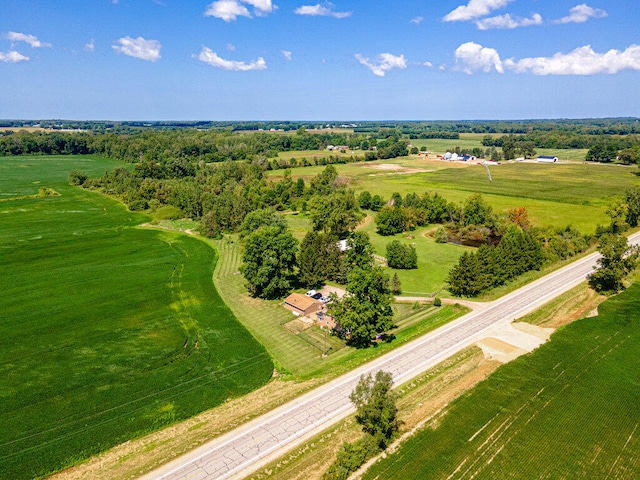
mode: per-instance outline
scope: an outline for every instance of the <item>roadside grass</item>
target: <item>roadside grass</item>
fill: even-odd
[[[586,281],[568,291],[534,311],[519,319],[518,322],[524,322],[543,327],[557,328],[578,319],[597,314],[597,308],[607,298],[595,292],[588,285]]]
[[[535,351],[499,368],[493,375],[451,405],[399,448],[397,452],[378,462],[365,473],[364,478],[397,478],[399,473],[409,478],[488,478],[637,478],[640,474],[637,452],[640,448],[640,410],[636,407],[640,393],[637,374],[640,368],[640,284],[636,283],[626,291],[600,305],[600,316],[576,321],[557,331],[549,342]]]
[[[211,281],[217,257],[214,250],[202,241],[174,233],[135,228],[149,217],[129,211],[118,202],[67,184],[67,173],[73,168],[96,176],[120,163],[93,157],[7,157],[0,159],[0,194],[4,197],[33,194],[42,186],[55,189],[61,195],[5,202],[1,207],[0,248],[3,257],[0,266],[0,401],[0,477],[15,479],[40,477],[79,462],[114,445],[161,428],[253,390],[269,380],[274,367],[266,352],[247,332],[223,303]]]

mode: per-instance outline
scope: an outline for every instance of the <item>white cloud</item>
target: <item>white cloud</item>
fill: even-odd
[[[531,73],[535,75],[582,75],[615,74],[623,70],[633,70],[640,71],[640,46],[632,45],[623,51],[613,49],[603,54],[594,52],[591,46],[587,45],[576,49],[567,54],[557,53],[551,57],[524,58],[518,61],[510,60],[505,61],[505,66],[517,73]]]
[[[378,63],[371,63],[369,59],[365,58],[360,54],[355,54],[355,58],[363,65],[370,69],[376,76],[385,76],[385,73],[394,68],[404,69],[408,66],[404,55],[396,56],[389,53],[383,53],[378,56]]]
[[[433,64],[431,62],[427,61],[422,64],[422,65],[426,67],[432,68],[433,66]]]
[[[410,20],[410,23],[419,24],[423,22],[424,18],[422,16],[418,16]]]
[[[205,16],[212,16],[223,20],[229,22],[236,20],[238,16],[253,18],[245,4],[254,7],[254,14],[258,16],[263,16],[273,11],[276,7],[273,5],[271,0],[218,0],[208,5],[204,13]]]
[[[204,13],[205,16],[211,16],[222,19],[227,22],[234,20],[239,16],[243,16],[251,19],[251,14],[247,8],[235,0],[218,0],[218,1],[211,3],[207,8]]]
[[[28,61],[30,58],[21,54],[16,51],[10,51],[5,53],[0,51],[0,61],[7,63],[17,63],[23,61]]]
[[[352,14],[352,12],[337,12],[333,11],[333,4],[329,3],[324,6],[318,4],[311,6],[302,6],[296,9],[295,9],[294,13],[299,15],[320,16],[328,16],[340,19],[350,17]]]
[[[41,42],[38,38],[32,35],[12,31],[5,34],[5,38],[14,42],[24,42],[29,44],[32,48],[51,47],[52,45],[48,43]]]
[[[571,8],[569,16],[564,17],[561,19],[556,21],[556,23],[566,24],[567,23],[581,23],[585,22],[590,18],[603,18],[608,16],[605,10],[590,7],[585,4],[580,4],[575,7]]]
[[[112,48],[117,52],[129,56],[140,59],[154,62],[160,59],[161,57],[160,53],[161,45],[157,40],[147,40],[142,37],[138,37],[135,39],[128,36],[120,39],[116,42],[120,45],[113,45]]]
[[[292,52],[290,51],[285,50],[281,50],[282,55],[288,60],[291,61],[292,59]]]
[[[241,71],[262,70],[267,69],[267,65],[264,59],[260,57],[255,61],[248,63],[237,61],[226,60],[217,55],[217,53],[206,47],[203,47],[202,52],[196,57],[201,61],[214,67],[232,71]]]
[[[468,4],[459,6],[448,14],[442,19],[446,22],[463,21],[473,20],[487,15],[492,11],[503,7],[514,0],[469,0]]]
[[[459,46],[455,51],[456,63],[456,68],[468,74],[472,74],[476,71],[481,70],[488,73],[494,69],[500,73],[504,73],[503,65],[498,52],[494,49],[484,47],[474,42],[468,42]]]
[[[271,0],[241,0],[245,3],[250,5],[254,7],[256,15],[264,15],[272,12],[276,7],[273,5]]]
[[[228,43],[226,46],[226,50],[229,51],[235,51],[236,49],[235,45]]]
[[[542,16],[536,13],[530,18],[514,18],[509,14],[481,19],[475,22],[479,30],[500,29],[514,29],[520,27],[524,27],[542,24]]]
[[[95,49],[95,44],[94,39],[91,39],[91,41],[84,45],[84,49],[89,52],[93,52]]]

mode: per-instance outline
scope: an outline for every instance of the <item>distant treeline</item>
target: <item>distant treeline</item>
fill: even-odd
[[[537,148],[560,149],[588,149],[598,145],[610,145],[613,150],[622,150],[640,144],[640,136],[635,134],[622,136],[609,134],[584,134],[561,130],[556,130],[552,131],[534,131],[519,135],[510,134],[501,136],[485,135],[482,139],[482,145],[488,147],[503,147],[507,144],[529,142]]]
[[[242,131],[274,130],[288,132],[300,129],[352,128],[356,133],[376,133],[386,130],[394,130],[403,135],[418,135],[414,138],[455,138],[442,136],[456,133],[517,134],[524,134],[534,131],[550,132],[559,131],[590,135],[619,135],[640,134],[640,119],[631,117],[621,118],[587,119],[558,119],[502,121],[486,120],[460,121],[408,121],[388,122],[367,121],[347,122],[323,121],[160,121],[80,121],[53,119],[31,120],[0,120],[0,127],[18,128],[25,127],[38,127],[57,130],[71,129],[92,131],[135,132],[147,130],[188,129]]]
[[[33,126],[76,128],[76,131],[46,130],[0,131],[0,156],[15,155],[95,154],[129,162],[186,159],[210,163],[231,160],[243,160],[254,161],[268,169],[391,158],[407,155],[407,145],[410,140],[436,138],[458,140],[462,131],[484,132],[481,142],[489,151],[478,148],[463,152],[496,160],[535,156],[535,148],[558,149],[589,149],[586,160],[607,161],[619,159],[625,163],[637,163],[640,159],[640,135],[636,119],[613,119],[609,120],[508,122],[406,122],[395,124],[368,122],[352,128],[354,133],[344,129],[311,131],[299,122],[280,122],[278,131],[265,131],[272,123],[194,122],[152,122],[147,124],[140,122],[77,122],[72,124],[41,121]],[[303,152],[326,149],[330,145],[341,147],[325,157],[310,157]],[[300,151],[297,160],[276,158],[280,152]],[[23,121],[0,121],[6,127],[25,126]],[[492,132],[499,129],[502,135]]]
[[[153,130],[132,134],[85,132],[54,132],[36,131],[0,132],[0,155],[29,155],[94,154],[128,162],[154,161],[159,162],[186,159],[191,161],[211,163],[229,160],[250,160],[269,168],[281,168],[278,162],[267,161],[278,156],[278,152],[300,151],[303,158],[306,150],[321,150],[330,145],[346,147],[353,150],[361,150],[365,152],[360,159],[365,159],[391,158],[407,154],[407,144],[398,133],[380,141],[376,137],[346,133],[307,133],[303,128],[292,134],[276,134],[264,132],[237,134],[226,131],[182,129],[162,131]],[[334,157],[333,161],[325,159],[324,163],[342,163]],[[338,157],[346,154],[338,152]]]

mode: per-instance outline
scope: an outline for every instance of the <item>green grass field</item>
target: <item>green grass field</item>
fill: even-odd
[[[0,478],[15,479],[39,477],[80,461],[111,446],[188,417],[256,388],[270,379],[274,365],[263,347],[258,344],[225,306],[211,281],[217,256],[207,243],[180,234],[135,228],[149,217],[127,211],[121,204],[100,195],[67,185],[67,171],[76,168],[94,176],[116,167],[116,162],[91,157],[19,157],[0,159],[0,248],[2,259],[0,266],[0,401]],[[40,186],[56,190],[61,195],[15,201],[10,198],[35,194]]]
[[[413,478],[430,479],[490,479],[597,478],[634,479],[640,477],[640,412],[638,408],[640,359],[640,284],[636,283],[625,292],[600,305],[598,317],[580,320],[565,327],[552,336],[552,340],[534,352],[503,366],[489,378],[452,404],[409,440],[395,453],[375,464],[363,477],[371,479]]]
[[[346,178],[357,193],[366,190],[388,199],[395,191],[404,195],[408,193],[438,192],[448,200],[460,205],[471,193],[480,192],[498,213],[506,213],[509,209],[525,206],[534,225],[562,228],[570,224],[585,233],[593,233],[597,225],[607,224],[606,208],[616,198],[622,198],[626,189],[640,185],[640,179],[637,168],[614,165],[573,163],[563,164],[543,164],[512,162],[490,167],[493,181],[489,181],[485,169],[480,165],[463,165],[414,157],[404,157],[391,160],[335,165],[341,177]],[[309,180],[325,168],[317,166],[292,169],[293,178],[301,177]],[[381,168],[381,165],[396,166],[397,171]],[[283,176],[283,171],[269,172],[274,177]]]
[[[455,264],[464,251],[471,250],[471,248],[452,244],[437,244],[429,234],[435,227],[422,227],[412,231],[390,236],[382,236],[376,233],[376,223],[372,220],[363,226],[362,230],[368,233],[376,253],[382,256],[386,256],[386,247],[392,240],[397,240],[406,245],[415,246],[418,259],[418,268],[407,270],[385,268],[386,273],[391,279],[396,272],[402,287],[402,296],[429,296],[434,294],[442,296],[446,287],[446,279],[451,266]]]

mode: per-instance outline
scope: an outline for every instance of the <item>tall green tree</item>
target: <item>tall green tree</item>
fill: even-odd
[[[263,227],[270,226],[274,226],[283,229],[287,229],[287,224],[284,217],[271,208],[265,208],[263,209],[253,210],[246,215],[240,227],[239,233],[241,238],[247,237],[247,236]]]
[[[306,234],[301,243],[298,255],[298,279],[300,283],[306,287],[311,288],[321,287],[324,282],[326,274],[325,255],[323,251],[325,245],[321,233],[311,231]]]
[[[482,195],[478,193],[474,193],[468,197],[464,204],[463,217],[463,225],[481,225],[492,226],[493,224],[492,207],[483,199]]]
[[[373,264],[373,258],[374,250],[367,232],[355,231],[350,234],[347,240],[346,261],[349,270],[356,267],[365,268],[371,267]]]
[[[364,432],[374,438],[380,449],[385,449],[399,429],[400,422],[397,417],[397,409],[396,405],[397,395],[392,389],[393,381],[391,373],[382,371],[378,371],[373,379],[371,374],[361,376],[358,384],[351,394],[350,399],[356,407],[356,421],[361,425]]]
[[[313,229],[319,231],[336,236],[340,239],[344,239],[351,233],[364,217],[359,207],[358,202],[352,190],[339,190],[324,196],[316,196],[312,198],[310,208],[310,215]]]
[[[625,194],[625,201],[627,206],[626,221],[631,227],[636,227],[640,222],[640,187],[635,187],[627,190]]]
[[[381,235],[385,236],[392,235],[403,232],[405,229],[405,219],[401,208],[393,206],[386,205],[375,215],[375,221],[377,225],[377,232]]]
[[[472,296],[476,295],[482,291],[482,286],[479,282],[481,271],[476,257],[473,253],[465,252],[460,257],[457,264],[450,270],[447,279],[449,291],[454,295],[459,296]]]
[[[280,226],[267,226],[259,229],[246,237],[240,270],[247,281],[248,290],[252,296],[261,298],[270,299],[280,298],[288,293],[291,287],[290,279],[293,273],[296,263],[297,241],[287,229]]]
[[[386,253],[387,263],[389,267],[397,269],[410,269],[417,268],[417,253],[415,247],[403,244],[398,240],[394,240],[386,245]]]
[[[616,293],[624,288],[623,282],[628,275],[636,269],[640,252],[640,247],[629,245],[627,238],[623,235],[609,234],[601,236],[599,248],[602,257],[597,260],[597,265],[589,278],[589,284],[597,291],[603,293]]]
[[[377,267],[362,268],[356,267],[350,272],[346,288],[347,294],[341,299],[331,303],[328,310],[336,319],[344,332],[350,332],[350,343],[359,346],[368,346],[377,336],[389,330],[393,325],[391,304],[392,298],[388,285],[389,281],[382,268]]]

